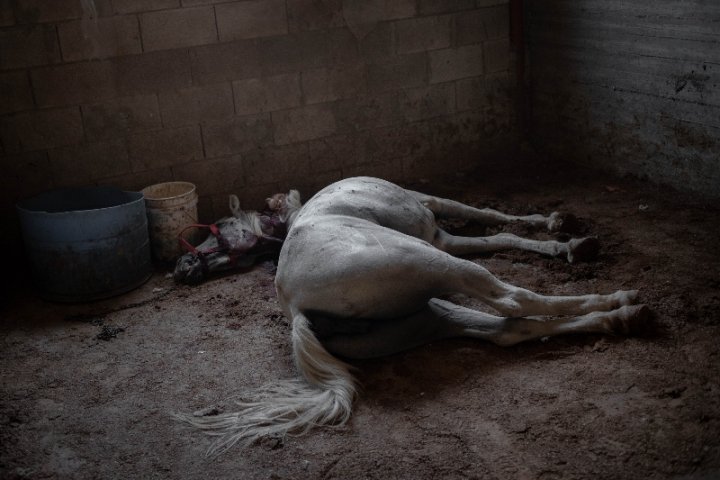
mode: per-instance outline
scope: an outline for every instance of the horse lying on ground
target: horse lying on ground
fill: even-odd
[[[287,318],[292,320],[292,348],[297,369],[303,378],[276,383],[255,392],[254,400],[238,402],[238,412],[202,417],[181,414],[181,419],[218,437],[209,453],[220,453],[239,441],[248,444],[263,436],[303,432],[316,425],[343,424],[349,419],[357,387],[350,366],[338,358],[351,359],[378,357],[449,337],[475,337],[503,346],[557,334],[582,332],[627,334],[641,328],[650,315],[647,306],[635,304],[638,291],[572,296],[545,296],[501,281],[475,262],[453,256],[515,248],[566,258],[571,262],[597,253],[597,239],[574,239],[567,242],[529,240],[503,233],[485,238],[456,237],[437,227],[436,218],[454,217],[491,225],[519,222],[556,232],[570,219],[559,214],[513,216],[411,191],[380,179],[363,177],[343,180],[326,187],[302,206],[297,190],[268,199],[269,213],[241,212],[236,201],[230,200],[234,216],[218,222],[218,234],[178,260],[174,277],[179,281],[197,281],[206,273],[229,266],[242,254],[254,255],[254,247],[277,243],[274,234],[283,227],[288,231],[280,252],[275,283],[279,302]],[[493,315],[458,305],[440,297],[459,293],[480,300],[500,313]],[[238,239],[234,253],[218,247],[233,244],[228,238]]]

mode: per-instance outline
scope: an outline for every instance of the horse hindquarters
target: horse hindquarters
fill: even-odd
[[[596,311],[611,310],[634,302],[637,292],[621,291],[606,295],[546,296],[500,281],[487,270],[471,261],[455,257],[436,248],[426,242],[368,222],[345,217],[342,224],[327,219],[319,220],[306,228],[294,229],[283,249],[276,279],[276,285],[281,305],[300,311],[322,312],[333,317],[376,319],[398,318],[414,313],[425,307],[428,299],[446,294],[460,293],[479,299],[506,316],[547,315],[581,315]]]

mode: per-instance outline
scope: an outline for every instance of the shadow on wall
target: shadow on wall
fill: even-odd
[[[715,198],[720,196],[720,111],[719,32],[715,26],[720,19],[720,6],[708,3],[701,5],[664,1],[649,3],[635,0],[620,4],[609,2],[530,2],[528,16],[528,45],[531,63],[533,144],[541,151],[572,158],[581,163],[636,176]]]

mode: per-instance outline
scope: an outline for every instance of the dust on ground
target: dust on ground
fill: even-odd
[[[505,281],[548,294],[574,294],[636,288],[655,313],[658,330],[640,338],[587,335],[559,337],[503,348],[473,340],[443,341],[384,359],[356,363],[362,388],[351,422],[343,428],[319,428],[302,437],[271,438],[243,450],[236,448],[211,461],[203,456],[212,440],[171,419],[171,412],[211,414],[232,409],[232,400],[267,381],[294,376],[289,340],[289,323],[279,309],[273,286],[274,265],[265,262],[248,272],[217,278],[197,287],[177,286],[160,271],[144,286],[126,296],[86,305],[62,305],[43,302],[20,282],[3,301],[0,348],[0,477],[23,479],[166,478],[321,479],[449,479],[718,478],[720,474],[720,226],[720,210],[692,197],[639,181],[560,169],[550,172],[540,168],[473,176],[411,186],[438,195],[518,214],[567,210],[579,215],[583,232],[600,237],[603,247],[598,261],[574,265],[528,253],[508,252],[474,258]],[[552,236],[513,224],[503,230],[544,239]],[[457,232],[479,235],[480,228],[458,222],[447,226]]]

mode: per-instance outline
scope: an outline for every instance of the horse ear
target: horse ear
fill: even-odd
[[[285,199],[285,205],[280,215],[281,221],[286,222],[290,220],[294,215],[302,206],[300,195],[297,190],[290,190],[287,195]]]
[[[239,199],[236,195],[232,194],[230,195],[229,196],[229,207],[233,215],[233,216],[237,217],[241,216],[239,214],[243,212],[240,208],[240,203]]]
[[[301,198],[300,194],[298,190],[290,190],[288,194],[289,200],[288,199],[288,204],[290,204],[295,207],[297,207],[301,206]]]

